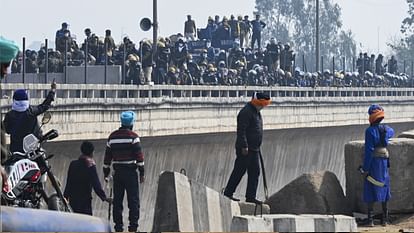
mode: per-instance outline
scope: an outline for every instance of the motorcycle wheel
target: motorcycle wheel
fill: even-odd
[[[49,197],[48,202],[48,209],[51,210],[66,212],[71,212],[64,206],[66,205],[62,202],[64,201],[60,199],[57,194],[53,194]]]

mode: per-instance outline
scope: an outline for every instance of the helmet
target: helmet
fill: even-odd
[[[271,38],[270,41],[271,44],[276,44],[276,39],[275,38]]]
[[[256,74],[258,73],[254,70],[250,70],[248,74],[254,76],[258,75]]]
[[[170,68],[169,66],[169,72],[175,73],[176,71],[175,67],[171,66]]]
[[[140,62],[139,61],[139,57],[134,54],[130,54],[130,56],[129,54],[127,59],[130,61]]]
[[[157,43],[157,44],[159,48],[165,48],[166,46],[164,45],[166,44],[160,41]]]

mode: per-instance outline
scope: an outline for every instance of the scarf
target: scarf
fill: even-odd
[[[19,101],[17,100],[13,100],[12,106],[12,110],[19,112],[25,112],[29,107],[29,101],[27,100],[23,100]]]

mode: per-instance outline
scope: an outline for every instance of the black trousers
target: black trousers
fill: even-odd
[[[123,231],[123,219],[122,215],[123,211],[123,201],[125,192],[126,190],[129,212],[129,224],[128,231],[137,231],[138,225],[140,204],[139,203],[139,191],[138,174],[136,169],[130,168],[116,168],[113,179],[113,190],[114,194],[113,198],[113,218],[115,225],[115,231]]]
[[[256,42],[257,40],[258,48],[259,50],[261,47],[261,33],[253,33],[252,37],[251,46],[252,50],[254,50],[254,45]]]
[[[232,196],[240,182],[247,170],[248,176],[248,182],[246,192],[246,199],[252,199],[256,198],[257,189],[258,185],[258,181],[260,173],[259,156],[259,152],[249,151],[248,155],[242,155],[240,150],[236,150],[237,157],[235,161],[234,167],[226,187],[224,193],[228,196]]]
[[[92,210],[91,201],[93,200],[89,199],[84,199],[80,200],[70,199],[70,203],[69,203],[73,211],[76,213],[91,215],[93,215]]]

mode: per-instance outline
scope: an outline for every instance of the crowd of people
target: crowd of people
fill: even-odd
[[[184,34],[178,33],[168,37],[160,37],[156,44],[156,53],[153,58],[153,44],[151,40],[143,40],[136,44],[129,37],[124,37],[122,42],[118,46],[114,41],[110,30],[105,30],[105,37],[99,37],[89,28],[84,29],[85,38],[82,44],[78,45],[76,39],[72,36],[67,23],[63,23],[61,28],[56,32],[55,45],[55,50],[43,47],[39,51],[25,50],[25,65],[27,73],[42,73],[46,72],[57,73],[63,72],[65,66],[99,65],[121,65],[123,69],[122,83],[141,85],[146,83],[182,85],[248,85],[271,86],[303,86],[307,87],[326,86],[369,86],[396,87],[413,85],[410,77],[404,74],[399,74],[397,62],[393,56],[384,66],[384,57],[380,54],[376,57],[361,53],[356,63],[356,72],[336,71],[325,70],[320,72],[304,72],[294,65],[296,57],[289,42],[283,43],[272,37],[262,49],[261,32],[266,25],[257,14],[255,20],[249,20],[249,16],[237,16],[231,15],[229,20],[225,17],[209,17],[205,28],[197,28],[194,20],[189,14],[184,24]],[[22,53],[12,62],[12,72],[17,73],[22,71]]]

